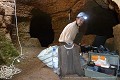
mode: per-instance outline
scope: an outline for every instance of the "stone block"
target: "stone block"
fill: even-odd
[[[6,28],[0,28],[0,33],[1,33],[5,34],[6,32]]]
[[[30,22],[21,22],[19,23],[18,24],[19,32],[30,32]]]
[[[36,38],[31,38],[29,33],[19,33],[20,43],[21,41],[22,46],[31,47],[40,47],[40,43],[38,39]]]
[[[81,44],[89,45],[93,45],[92,44],[95,38],[95,35],[83,35],[83,37],[81,41]]]
[[[115,50],[114,46],[115,48],[114,44],[115,46],[114,42],[114,38],[110,38],[106,40],[105,47],[107,47],[110,51],[114,51]]]
[[[28,39],[21,39],[21,42],[22,46],[27,47],[40,47],[41,46],[39,40],[36,38],[30,38]]]
[[[115,45],[115,51],[116,49],[119,53],[120,56],[120,24],[119,24],[114,27],[113,28],[113,32]]]
[[[10,25],[12,21],[12,16],[4,16],[4,23]]]
[[[20,31],[19,35],[20,39],[29,39],[30,38],[30,34],[28,33],[21,33]]]
[[[0,24],[3,20],[3,15],[0,15]]]

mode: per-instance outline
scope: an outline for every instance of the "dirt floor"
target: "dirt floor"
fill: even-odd
[[[58,75],[55,74],[52,69],[49,68],[38,59],[37,56],[40,52],[40,51],[44,49],[45,48],[31,47],[23,47],[23,53],[25,57],[25,59],[21,60],[21,61],[16,67],[21,69],[22,71],[21,73],[14,75],[12,79],[10,80],[60,80]],[[61,80],[95,80],[97,79],[92,79],[87,77],[83,77],[69,76],[71,77],[66,77]]]
[[[21,60],[21,62],[16,66],[22,70],[22,72],[16,75],[14,75],[14,77],[10,80],[57,80],[60,78],[55,74],[54,73],[50,68],[49,68],[44,65],[37,57],[37,56],[43,48],[33,47],[26,47],[28,48],[24,47],[23,49],[23,53],[25,57],[25,59]]]

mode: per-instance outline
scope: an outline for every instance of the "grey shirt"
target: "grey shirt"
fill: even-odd
[[[80,57],[79,53],[80,47],[79,46],[75,44],[73,45],[68,45],[67,44],[60,46],[58,49],[58,57],[59,61],[58,59],[59,63],[58,62],[60,69],[60,75],[63,76],[71,74],[74,74],[83,75],[84,73],[81,67],[80,61]]]

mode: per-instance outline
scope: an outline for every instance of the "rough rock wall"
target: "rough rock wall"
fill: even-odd
[[[23,23],[17,23],[16,20],[17,20],[15,8],[15,3],[14,1],[16,0],[0,0],[0,31],[5,34],[5,35],[9,40],[13,42],[16,47],[19,48],[18,38],[17,33],[18,35],[17,30],[16,26],[17,27],[19,28],[19,29],[18,33],[19,31],[20,40],[22,43],[22,45],[30,45],[28,44],[33,45],[31,44],[30,43],[33,42],[33,44],[38,45],[38,41],[35,39],[30,39],[29,33],[26,32],[29,32],[29,26],[30,20],[28,19],[29,20],[27,23],[27,21]],[[32,7],[30,6],[29,5],[29,9],[27,5],[25,5],[25,8],[21,8],[21,6],[19,6],[19,9],[17,13],[17,15],[21,16],[21,15],[26,17],[26,15],[29,19],[30,16],[27,14],[29,14]],[[21,13],[19,15],[19,11],[23,13]],[[15,25],[18,24],[18,26]],[[27,43],[28,42],[29,40],[29,43]]]
[[[80,9],[82,5],[83,6],[85,2],[85,0],[36,0],[32,1],[28,1],[27,3],[27,0],[25,4],[35,6],[33,7],[37,7],[41,10],[50,14],[54,14],[67,11],[68,10],[72,8],[75,10],[78,10],[76,8]],[[19,3],[23,3],[23,5],[25,1],[19,0],[16,1]]]
[[[13,28],[15,24],[12,23],[12,15],[14,15],[14,6],[15,8],[14,1],[12,0],[7,0],[9,1],[4,0],[0,0],[0,31],[2,31],[2,34],[3,32],[10,41],[11,39],[10,35],[13,35],[11,34],[12,28]]]
[[[118,6],[120,10],[120,0],[111,0],[114,1]]]
[[[114,39],[115,45],[115,51],[116,49],[119,53],[120,56],[120,24],[119,24],[114,27],[113,28]]]
[[[111,51],[115,51],[115,45],[114,38],[110,38],[106,40],[105,46]]]
[[[97,35],[84,35],[81,41],[81,45],[92,45],[93,42],[96,36]]]
[[[31,12],[30,14],[31,10],[35,7],[31,6],[30,6],[23,4],[18,3],[16,4],[17,6],[17,11],[16,9],[17,13],[17,16],[22,17],[30,17],[31,15],[30,16]]]

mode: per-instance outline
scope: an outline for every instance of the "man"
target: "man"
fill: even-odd
[[[79,29],[80,27],[84,22],[87,18],[86,14],[84,12],[80,12],[77,16],[75,21],[71,23],[68,24],[64,29],[61,34],[59,38],[59,42],[64,42],[68,44],[72,44],[75,38],[77,33],[79,33]]]
[[[58,63],[60,71],[60,76],[65,77],[63,76],[77,74],[79,76],[83,76],[84,74],[83,68],[82,68],[79,55],[80,48],[81,47],[75,44],[72,44],[75,42],[73,42],[77,33],[79,32],[79,28],[84,22],[87,18],[86,14],[84,12],[80,12],[77,16],[75,21],[73,22],[68,24],[64,29],[60,36],[59,41],[60,42],[68,43],[60,46],[59,45],[58,52]]]

